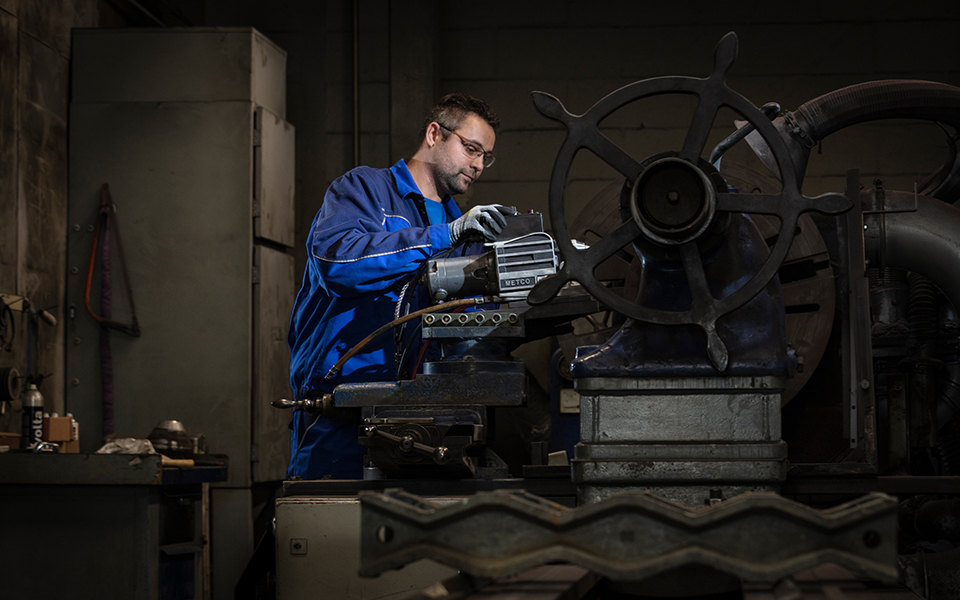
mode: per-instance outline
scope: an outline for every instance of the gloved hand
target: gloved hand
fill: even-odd
[[[488,241],[494,241],[506,224],[504,216],[516,214],[515,209],[497,204],[472,207],[468,212],[449,224],[451,242],[454,246],[465,239],[481,237]]]

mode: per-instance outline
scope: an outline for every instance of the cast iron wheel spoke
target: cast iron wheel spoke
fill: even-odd
[[[852,201],[843,195],[835,193],[826,193],[812,198],[802,197],[802,204],[801,213],[810,211],[814,211],[827,215],[836,215],[841,214],[850,209],[853,205]]]
[[[692,121],[680,154],[680,158],[694,165],[698,163],[713,125],[718,108],[715,102],[709,101],[701,96],[696,113]]]
[[[643,169],[639,163],[608,138],[595,128],[583,133],[582,145],[588,149],[630,181],[636,181]]]
[[[698,247],[696,241],[684,243],[680,248],[684,269],[692,297],[692,303],[690,313],[699,314],[712,304],[714,300],[709,290]]]
[[[538,282],[527,298],[530,304],[542,304],[555,296],[566,283],[576,280],[599,301],[619,313],[636,320],[663,325],[697,325],[706,333],[709,361],[722,374],[730,363],[727,349],[716,330],[716,321],[748,302],[770,283],[790,248],[800,214],[810,211],[833,215],[847,211],[854,203],[839,194],[825,194],[811,199],[801,195],[797,174],[785,143],[774,126],[751,102],[725,85],[725,78],[737,55],[737,36],[730,32],[717,44],[712,75],[703,79],[688,77],[658,77],[628,84],[600,100],[583,115],[572,115],[555,96],[535,91],[532,98],[539,114],[562,124],[568,133],[557,155],[550,181],[549,198],[551,224],[565,264],[558,274]],[[666,212],[667,221],[659,222],[635,204],[629,204],[634,217],[584,251],[574,247],[564,216],[564,191],[573,161],[581,148],[589,150],[627,178],[632,194],[630,201],[636,203],[636,192],[664,171],[645,171],[642,165],[600,132],[597,125],[617,110],[637,100],[666,94],[694,95],[700,100],[679,154],[672,151],[650,163],[651,167],[677,157],[704,178],[709,176],[700,168],[701,156],[720,107],[728,107],[752,124],[769,146],[780,169],[782,193],[765,195],[716,193],[715,203],[702,218],[696,214],[676,221],[677,231],[668,230],[674,213]],[[778,238],[766,259],[752,277],[738,289],[719,299],[712,296],[697,244],[698,237],[710,227],[714,211],[776,215],[781,223]],[[691,295],[691,308],[679,311],[650,308],[615,294],[597,279],[594,270],[622,247],[641,237],[671,248],[681,256]]]
[[[696,241],[692,241],[682,245],[680,249],[683,261],[684,268],[692,298],[692,305],[690,311],[707,336],[707,343],[708,355],[714,367],[721,372],[725,371],[728,363],[728,350],[716,332],[715,323],[715,310],[717,303],[709,289],[700,254]]]
[[[527,300],[529,304],[536,305],[545,302],[557,294],[563,286],[574,279],[572,275],[569,262],[557,274],[546,277],[538,282],[528,295]]]
[[[637,238],[640,234],[640,230],[635,221],[631,219],[618,227],[611,233],[605,236],[585,251],[583,251],[584,261],[586,265],[590,267],[591,272],[602,262],[614,254],[619,250]]]
[[[728,366],[729,356],[728,350],[716,331],[715,321],[708,321],[700,324],[707,336],[707,345],[708,355],[715,368],[720,372],[724,372]]]
[[[805,197],[799,194],[792,198],[784,194],[745,194],[717,193],[717,211],[777,215],[782,217],[788,213],[795,212],[799,215],[806,212],[813,211],[828,215],[834,215],[843,213],[851,207],[851,203],[845,196],[834,193],[827,193],[811,198]]]
[[[780,215],[786,198],[781,194],[747,194],[719,193],[716,195],[717,201],[717,210],[726,212]]]
[[[586,250],[574,250],[566,256],[565,262],[562,270],[555,275],[546,278],[539,282],[528,296],[528,301],[535,304],[545,301],[555,295],[567,283],[574,280],[578,281],[586,287],[590,288],[595,280],[593,273],[597,266],[625,246],[633,241],[641,232],[634,221],[630,220],[619,227]]]

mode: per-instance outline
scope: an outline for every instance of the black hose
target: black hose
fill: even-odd
[[[811,100],[785,116],[781,124],[802,146],[793,153],[800,173],[804,174],[808,152],[817,142],[843,128],[869,121],[893,118],[908,118],[934,121],[947,124],[960,131],[960,88],[936,82],[917,80],[881,80],[846,87]],[[923,194],[951,202],[960,197],[960,159],[954,154],[941,170],[941,174],[928,180],[927,188],[918,191]]]
[[[936,82],[916,80],[882,80],[849,86],[821,96],[805,103],[793,112],[797,124],[814,143],[839,130],[852,125],[868,121],[892,118],[910,118],[942,122],[960,129],[960,88]]]
[[[937,305],[936,288],[932,282],[916,273],[912,272],[908,276],[909,291],[908,308],[908,315],[910,326],[908,337],[908,346],[915,352],[919,350],[923,358],[929,358],[933,356],[934,345],[936,341],[937,323]]]

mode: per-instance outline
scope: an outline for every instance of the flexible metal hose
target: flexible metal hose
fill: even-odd
[[[960,128],[960,88],[936,82],[916,80],[881,80],[846,87],[816,98],[803,104],[792,113],[801,129],[816,142],[845,127],[868,121],[892,118],[911,118],[941,122]]]
[[[886,191],[888,207],[908,207],[909,209],[883,213],[882,239],[876,241],[868,238],[866,242],[867,256],[871,263],[915,272],[931,280],[947,297],[954,307],[960,306],[960,278],[956,277],[960,270],[960,247],[955,240],[960,227],[960,209],[942,202],[905,192]]]
[[[946,124],[960,130],[960,88],[941,83],[918,80],[880,80],[846,87],[829,93],[807,102],[775,123],[781,131],[789,132],[787,138],[793,141],[791,154],[801,176],[805,171],[809,150],[819,141],[843,128],[869,121],[894,118],[923,119]],[[950,203],[960,197],[960,160],[955,149],[955,141],[951,139],[953,153],[939,173],[927,180],[918,192]]]

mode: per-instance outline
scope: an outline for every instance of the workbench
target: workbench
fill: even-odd
[[[211,461],[218,464],[188,468],[164,468],[159,455],[38,454],[17,452],[0,454],[0,514],[4,515],[0,536],[5,542],[4,572],[13,576],[4,577],[1,596],[12,598],[121,598],[159,600],[170,598],[204,598],[208,593],[209,483],[227,480],[226,457]]]

